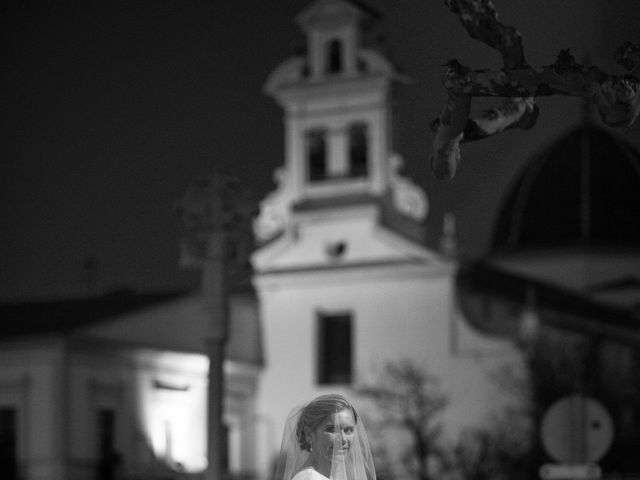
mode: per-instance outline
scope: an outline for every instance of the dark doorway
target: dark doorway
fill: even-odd
[[[115,447],[116,431],[116,415],[113,409],[105,408],[97,410],[97,435],[98,445],[97,480],[115,480],[121,460],[121,458]]]
[[[7,480],[18,480],[17,444],[17,410],[13,407],[2,407],[0,410],[0,478]]]

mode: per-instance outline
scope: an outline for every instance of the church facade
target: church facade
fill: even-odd
[[[306,53],[288,58],[268,76],[263,90],[283,109],[285,146],[282,166],[274,172],[277,188],[263,199],[252,226],[258,244],[251,256],[251,289],[230,292],[229,331],[224,362],[224,467],[232,476],[269,480],[288,412],[321,393],[341,391],[363,408],[363,417],[376,411],[360,389],[377,383],[386,366],[407,362],[436,379],[449,401],[440,416],[444,437],[455,444],[466,429],[490,425],[513,401],[494,377],[506,367],[519,372],[537,360],[545,377],[556,371],[561,378],[545,394],[543,408],[578,390],[562,375],[592,374],[607,387],[583,393],[602,399],[611,392],[615,442],[603,466],[610,471],[637,472],[637,462],[621,467],[638,444],[637,344],[637,249],[597,251],[596,261],[582,249],[549,250],[565,217],[550,225],[548,197],[526,216],[527,231],[517,229],[526,201],[517,187],[502,213],[509,218],[498,228],[496,246],[501,247],[500,228],[508,240],[522,235],[536,249],[523,251],[516,241],[504,255],[495,255],[475,266],[457,261],[454,218],[446,217],[439,249],[428,248],[423,227],[429,214],[429,195],[402,173],[403,158],[394,151],[392,104],[394,85],[403,79],[388,59],[366,45],[362,28],[376,14],[357,3],[343,0],[315,0],[295,18],[306,37]],[[214,322],[205,292],[148,298],[113,296],[71,302],[2,306],[0,329],[0,439],[2,451],[0,477],[35,480],[100,479],[203,478],[207,463],[207,342]],[[614,211],[637,219],[637,156],[629,159],[628,189],[619,188],[619,179],[608,181],[609,187],[636,194]],[[531,350],[515,344],[525,307],[538,308],[529,333],[546,338]],[[638,241],[637,221],[611,221],[601,232],[612,232],[612,222],[628,228],[618,236]],[[589,152],[606,160],[616,152],[610,143],[595,142]],[[583,156],[564,146],[548,165]],[[563,356],[569,344],[578,353],[570,370]],[[567,191],[565,177],[553,171],[543,182],[557,181]],[[538,463],[551,460],[538,444]],[[400,468],[392,478],[409,478]],[[539,175],[537,166],[523,175]]]
[[[262,324],[266,360],[257,395],[258,417],[268,417],[273,428],[268,441],[259,447],[261,468],[265,471],[277,450],[286,417],[291,409],[321,393],[336,391],[352,392],[362,385],[374,382],[387,364],[409,360],[419,368],[442,380],[442,389],[452,400],[444,412],[446,431],[453,437],[467,427],[480,425],[501,407],[500,393],[489,377],[505,364],[518,364],[521,355],[509,340],[495,340],[471,330],[457,306],[454,281],[457,264],[450,252],[434,251],[424,246],[421,227],[429,211],[428,197],[423,190],[401,174],[402,158],[393,151],[391,104],[394,83],[401,78],[391,63],[380,54],[361,45],[361,28],[369,13],[346,1],[315,1],[295,19],[307,37],[306,54],[290,58],[276,68],[266,81],[265,90],[284,109],[285,163],[276,173],[278,188],[264,200],[254,226],[260,245],[253,254],[254,280]],[[445,238],[453,248],[454,238]]]
[[[500,393],[488,378],[501,364],[519,361],[520,355],[509,340],[495,340],[471,330],[458,307],[455,292],[455,238],[449,221],[442,252],[425,248],[423,226],[430,209],[427,194],[401,173],[403,159],[393,151],[392,107],[394,83],[402,78],[386,58],[361,44],[361,27],[371,13],[347,1],[321,0],[311,3],[296,19],[307,37],[307,54],[285,60],[267,79],[264,90],[284,109],[285,163],[275,172],[278,188],[263,200],[253,226],[259,244],[252,257],[254,292],[232,293],[230,301],[230,336],[226,347],[224,417],[227,434],[223,467],[233,474],[268,479],[289,410],[323,392],[341,391],[352,397],[359,386],[373,382],[389,362],[409,361],[442,380],[442,389],[452,400],[443,415],[451,437],[467,426],[483,424],[500,404]],[[142,302],[126,295],[49,304],[7,306],[0,355],[0,417],[3,442],[3,471],[8,477],[32,480],[146,478],[168,475],[191,478],[207,467],[207,345],[210,322],[201,295],[174,295]]]

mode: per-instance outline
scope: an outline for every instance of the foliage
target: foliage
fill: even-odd
[[[531,442],[531,418],[528,401],[528,389],[520,376],[508,368],[496,373],[494,380],[499,382],[506,394],[514,398],[513,406],[503,409],[500,414],[492,417],[488,427],[476,427],[465,429],[455,442],[447,442],[442,433],[441,417],[449,403],[449,398],[442,390],[439,379],[411,361],[407,359],[386,363],[376,383],[359,388],[358,393],[376,406],[380,417],[373,425],[378,440],[391,430],[396,429],[395,434],[404,433],[411,441],[399,454],[401,463],[410,476],[418,480],[430,480],[434,478],[442,478],[460,480],[493,480],[501,478],[526,478]],[[392,455],[380,443],[372,443],[376,460],[376,470],[381,479],[402,477],[394,471]],[[401,442],[393,441],[396,448]]]
[[[358,389],[358,393],[370,399],[381,411],[383,424],[387,427],[398,427],[409,434],[411,446],[404,456],[405,466],[411,471],[415,471],[416,478],[420,480],[430,480],[428,464],[430,456],[438,454],[438,446],[442,428],[439,422],[439,415],[448,404],[448,397],[441,391],[438,378],[421,369],[409,360],[387,363],[380,375],[379,382],[374,385],[364,386]]]
[[[463,431],[456,445],[449,450],[443,470],[447,471],[451,477],[466,480],[492,480],[526,478],[531,471],[529,461],[531,446],[530,424],[518,409],[508,409],[499,416],[493,417],[490,428],[470,428]]]

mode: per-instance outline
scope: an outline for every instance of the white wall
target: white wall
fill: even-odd
[[[202,355],[147,351],[140,351],[135,354],[136,372],[136,395],[138,406],[136,421],[138,425],[138,458],[147,449],[160,459],[167,458],[173,463],[180,463],[188,472],[200,471],[206,467],[207,383],[208,359]],[[156,388],[154,385],[157,380],[172,388]]]
[[[169,457],[174,466],[180,463],[186,472],[199,472],[207,467],[207,389],[208,359],[205,355],[164,351],[144,350],[113,344],[78,340],[69,348],[62,340],[32,341],[4,343],[0,351],[0,407],[11,406],[18,411],[18,456],[27,480],[82,480],[93,477],[99,455],[98,447],[97,410],[105,407],[115,412],[115,449],[123,455],[122,471],[128,474],[148,474],[159,468],[155,460]],[[253,448],[257,418],[254,414],[254,398],[258,369],[235,362],[225,362],[226,386],[225,421],[230,428],[231,443],[230,459],[233,472],[255,471]],[[156,381],[162,382],[166,388],[158,388]]]
[[[3,345],[0,351],[0,405],[15,407],[18,411],[18,456],[24,472],[29,480],[52,480],[64,477],[64,445],[58,440],[60,431],[64,425],[65,412],[61,407],[63,385],[62,367],[64,359],[62,344],[55,340],[44,340],[36,343],[15,342]]]
[[[464,426],[481,423],[491,411],[499,407],[500,392],[486,376],[504,363],[519,360],[519,355],[509,344],[482,337],[469,329],[455,308],[452,292],[453,269],[419,264],[406,264],[319,272],[315,271],[258,277],[263,320],[266,366],[259,393],[259,413],[269,417],[272,425],[271,437],[262,447],[262,462],[265,467],[279,446],[286,416],[293,407],[327,391],[341,391],[340,387],[316,385],[316,311],[349,311],[353,313],[356,383],[376,379],[376,373],[387,361],[406,358],[425,366],[429,372],[441,378],[443,388],[452,398],[446,414],[448,430],[455,432]]]

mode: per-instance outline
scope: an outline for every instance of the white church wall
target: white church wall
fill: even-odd
[[[278,445],[285,419],[291,408],[322,393],[347,390],[344,385],[317,385],[317,313],[349,312],[353,315],[354,329],[353,336],[355,384],[375,381],[377,374],[386,362],[408,359],[440,378],[443,391],[452,398],[446,411],[447,429],[453,437],[462,428],[483,423],[500,406],[501,390],[488,378],[503,364],[518,359],[518,354],[509,345],[477,335],[463,324],[457,325],[457,341],[463,341],[462,345],[455,345],[452,338],[453,322],[461,320],[453,307],[451,270],[431,269],[423,264],[351,270],[316,271],[263,278],[257,282],[262,288],[262,310],[267,365],[262,379],[259,400],[263,415],[269,415],[274,426],[274,436],[263,450],[268,451],[265,460],[275,453],[273,446]]]
[[[402,159],[391,150],[391,84],[398,78],[392,65],[379,55],[360,46],[360,26],[353,15],[352,3],[313,1],[301,15],[308,38],[308,49],[312,79],[305,77],[298,57],[275,70],[266,83],[266,90],[285,111],[285,168],[278,170],[278,190],[261,204],[261,213],[256,224],[269,234],[258,236],[263,243],[252,256],[263,330],[265,366],[258,391],[257,412],[265,427],[258,439],[258,461],[265,473],[278,450],[286,417],[292,408],[330,390],[352,394],[350,387],[376,381],[381,370],[388,362],[408,360],[441,380],[442,390],[452,399],[446,410],[446,433],[453,438],[462,428],[483,423],[500,404],[500,390],[489,378],[501,365],[520,358],[513,346],[486,338],[471,329],[457,309],[453,293],[456,264],[424,246],[407,239],[418,237],[428,212],[427,194],[399,173]],[[319,384],[320,342],[320,317],[324,316],[351,333],[352,385]],[[359,121],[367,125],[366,144],[367,173],[348,172],[349,125]],[[326,44],[316,39],[333,32],[346,25],[344,65],[335,71],[325,70]],[[318,150],[312,150],[306,132],[318,128],[323,129]],[[317,177],[309,178],[308,168],[318,168]],[[455,243],[455,232],[447,231],[451,245]],[[359,65],[364,68],[351,70],[345,65]]]

